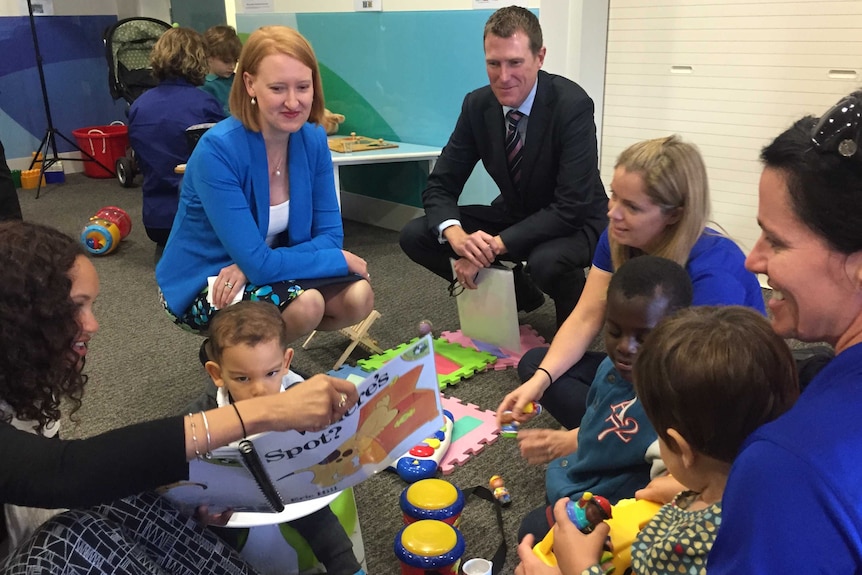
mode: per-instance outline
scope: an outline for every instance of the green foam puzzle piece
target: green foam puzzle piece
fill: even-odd
[[[476,372],[483,371],[498,358],[492,354],[465,347],[457,343],[450,343],[441,337],[433,340],[434,352],[459,366],[459,368],[447,374],[437,374],[439,387],[443,391],[447,386],[455,384],[462,379],[466,379],[473,376]],[[419,338],[414,338],[408,342],[365,359],[357,360],[357,366],[368,371],[375,371],[381,368],[386,362],[402,353],[419,340]]]

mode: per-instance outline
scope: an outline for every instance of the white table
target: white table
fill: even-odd
[[[398,147],[367,151],[343,153],[330,150],[334,169],[334,178],[336,191],[338,195],[339,207],[341,204],[340,168],[344,166],[415,161],[423,161],[428,162],[430,173],[442,150],[442,148],[402,142],[397,142]],[[344,136],[334,136],[339,139]]]

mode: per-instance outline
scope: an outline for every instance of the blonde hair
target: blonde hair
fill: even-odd
[[[691,249],[704,231],[710,215],[710,201],[706,169],[699,150],[695,145],[684,142],[675,135],[636,143],[622,152],[616,162],[615,168],[622,168],[627,172],[639,174],[643,178],[648,198],[666,214],[679,208],[680,214],[678,221],[666,227],[661,237],[650,254],[670,259],[683,266],[687,263]],[[631,246],[622,245],[609,236],[612,260],[615,269],[637,254]]]
[[[252,104],[245,87],[244,74],[255,75],[258,71],[261,61],[267,56],[275,54],[284,54],[299,61],[311,69],[312,73],[313,98],[309,121],[320,125],[324,115],[324,101],[322,84],[317,59],[309,42],[294,29],[284,26],[263,26],[250,35],[241,52],[236,71],[236,79],[232,86],[229,99],[230,110],[248,129],[256,132],[260,131],[257,107]]]
[[[164,32],[156,42],[150,54],[150,62],[153,70],[152,74],[160,82],[169,78],[182,78],[194,85],[203,85],[208,69],[208,65],[203,38],[198,32],[192,29],[179,27],[170,29]]]

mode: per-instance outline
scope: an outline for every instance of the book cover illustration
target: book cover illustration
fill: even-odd
[[[314,432],[285,431],[264,433],[213,451],[213,458],[191,461],[189,480],[163,487],[162,492],[182,508],[190,512],[200,505],[208,505],[212,514],[228,508],[241,512],[281,512],[286,505],[332,494],[357,484],[382,469],[441,426],[443,422],[442,408],[434,362],[433,341],[429,334],[358,384],[359,402],[338,421],[322,431]]]

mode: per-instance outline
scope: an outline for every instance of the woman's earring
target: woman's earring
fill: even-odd
[[[257,104],[256,97],[252,96],[251,101],[251,105],[253,105],[253,106]]]

